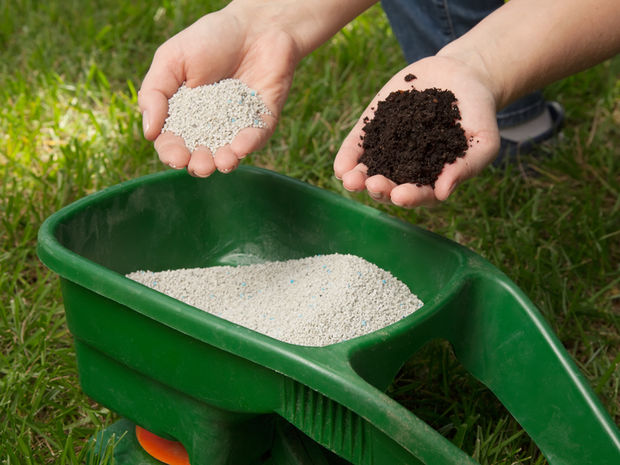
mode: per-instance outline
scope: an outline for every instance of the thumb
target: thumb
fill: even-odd
[[[448,198],[458,185],[465,181],[478,175],[495,157],[499,149],[500,140],[498,131],[495,126],[495,130],[484,131],[479,131],[475,135],[465,134],[469,143],[469,147],[464,157],[457,158],[454,163],[446,165],[440,175],[435,184],[435,196],[439,201],[444,201]]]
[[[183,82],[182,76],[178,74],[182,67],[174,66],[166,43],[159,48],[155,54],[151,65],[143,81],[140,89],[138,93],[138,104],[143,117],[143,130],[145,138],[149,140],[153,140],[161,133],[168,110],[168,99],[176,92]]]
[[[364,127],[367,121],[373,117],[376,103],[378,97],[377,95],[366,108],[352,129],[343,141],[336,155],[333,166],[335,175],[340,180],[348,172],[354,170],[358,165],[359,160],[364,152],[362,141],[364,136]]]

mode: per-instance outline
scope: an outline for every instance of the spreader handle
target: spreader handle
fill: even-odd
[[[561,343],[533,304],[516,285],[506,278],[479,273],[471,277],[445,315],[449,319],[443,326],[452,330],[444,336],[452,343],[457,357],[466,369],[492,391],[532,438],[551,465],[587,465],[620,464],[620,432]]]
[[[285,386],[285,401],[278,413],[316,441],[357,465],[425,464],[430,465],[477,464],[474,460],[409,411],[376,388],[385,386],[385,374],[409,358],[424,341],[440,338],[448,340],[453,346],[457,357],[466,369],[493,392],[536,443],[551,465],[595,465],[620,463],[620,435],[618,429],[600,403],[566,351],[533,304],[511,281],[495,272],[492,277],[483,273],[470,275],[448,303],[421,324],[414,325],[397,338],[392,338],[385,348],[375,347],[373,356],[364,353],[362,358],[375,367],[383,360],[391,367],[380,369],[384,374],[371,380],[372,376],[360,377],[347,362],[339,365],[336,358],[330,370],[310,381],[297,382],[291,379]]]

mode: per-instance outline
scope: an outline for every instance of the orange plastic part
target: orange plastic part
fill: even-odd
[[[162,438],[141,427],[136,425],[136,437],[139,443],[149,455],[162,462],[168,465],[190,465],[188,453],[180,442],[172,441]]]

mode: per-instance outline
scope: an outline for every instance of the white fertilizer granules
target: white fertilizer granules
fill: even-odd
[[[248,127],[262,128],[266,126],[262,119],[261,115],[270,113],[257,92],[251,89],[241,81],[237,79],[225,79],[216,83],[190,88],[183,84],[169,100],[168,116],[161,132],[171,132],[183,138],[190,152],[201,146],[207,146],[213,155],[218,148],[230,143],[239,131]]]
[[[232,322],[285,342],[310,346],[323,346],[349,339],[378,330],[403,318],[420,308],[423,304],[405,285],[388,272],[361,258],[353,255],[331,254],[293,260],[241,266],[220,266],[205,268],[183,269],[157,272],[137,271],[126,275],[134,280],[193,306]]]

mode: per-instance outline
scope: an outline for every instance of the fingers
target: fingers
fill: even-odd
[[[191,158],[188,167],[188,171],[193,174],[200,177],[205,177],[213,173],[216,169],[225,174],[229,173],[238,167],[240,161],[250,153],[260,149],[267,141],[274,130],[276,122],[276,118],[271,115],[263,115],[262,117],[267,127],[261,128],[250,127],[243,129],[234,137],[231,143],[218,148],[213,156],[208,148],[204,148],[197,154],[197,150],[191,153]],[[210,162],[206,158],[206,154],[209,154]],[[194,157],[198,157],[198,161],[194,162]]]
[[[355,192],[361,191],[365,189],[365,182],[367,177],[366,172],[366,167],[362,164],[357,164],[354,168],[346,172],[342,175],[342,179],[343,185],[346,189],[350,191]]]
[[[391,192],[396,187],[396,183],[381,175],[376,175],[367,178],[365,182],[365,186],[371,198],[382,203],[389,203],[391,200]]]
[[[265,114],[261,117],[266,126],[263,128],[256,128],[252,127],[243,129],[235,136],[230,145],[230,148],[239,160],[243,159],[250,153],[263,147],[274,131],[277,121],[276,116]]]
[[[411,208],[419,206],[431,206],[439,202],[432,187],[428,185],[424,186],[419,186],[409,183],[396,186],[390,193],[390,200],[394,205],[406,208]]]
[[[226,145],[216,150],[214,158],[214,163],[218,170],[219,171],[226,174],[230,172],[235,169],[238,165],[239,161],[235,153],[231,150],[230,145]]]
[[[365,183],[367,191],[372,198],[383,203],[390,204],[406,208],[410,208],[423,205],[432,205],[438,203],[433,190],[430,186],[419,186],[409,183],[398,185],[391,180],[381,175],[376,175],[368,178]]]
[[[425,186],[419,187],[410,183],[400,185],[381,175],[375,175],[368,178],[365,165],[361,164],[357,164],[354,168],[344,173],[342,177],[343,187],[352,192],[359,192],[366,190],[371,198],[379,203],[390,204],[407,208],[424,205],[432,205],[437,203],[437,199],[433,190],[430,186]]]
[[[231,145],[226,145],[217,149],[214,156],[209,148],[203,146],[197,147],[194,151],[190,153],[181,137],[169,132],[165,132],[156,137],[154,145],[156,150],[162,163],[176,169],[187,168],[188,172],[193,175],[199,177],[206,177],[212,174],[216,169],[221,172],[226,174],[237,168],[239,161],[243,157],[234,152]],[[255,142],[266,136],[254,135],[250,133],[247,137]]]
[[[228,144],[216,150],[215,155],[213,155],[210,149],[204,146],[198,147],[190,153],[181,137],[168,132],[165,132],[156,138],[154,145],[161,161],[165,164],[173,168],[178,169],[187,168],[188,172],[193,175],[199,177],[206,177],[212,174],[216,169],[223,173],[228,173],[235,169],[238,165],[239,159]]]
[[[190,153],[186,146],[184,140],[180,137],[169,132],[165,132],[156,137],[154,145],[161,161],[163,163],[173,168],[178,169],[185,168],[188,164],[190,160]]]
[[[347,153],[341,150],[338,155],[343,155],[334,167],[336,177],[341,169],[341,179],[344,187],[349,191],[356,192],[367,190],[370,197],[379,202],[407,208],[412,208],[418,206],[430,206],[446,200],[460,183],[475,176],[486,167],[496,152],[496,144],[489,141],[481,141],[480,145],[470,148],[464,157],[458,158],[454,163],[445,165],[433,188],[429,185],[423,186],[407,183],[399,185],[382,175],[368,176],[366,166],[356,162],[360,155],[354,155],[347,159]],[[352,168],[346,169],[354,163],[356,163]]]
[[[214,158],[210,150],[205,147],[199,147],[191,153],[191,157],[187,166],[187,169],[190,174],[197,177],[209,177],[216,169]]]
[[[237,167],[239,162],[236,156],[232,151],[229,146],[225,146],[218,149],[214,156],[207,147],[199,147],[191,153],[191,157],[187,166],[188,172],[194,176],[201,177],[209,177],[216,169],[225,174],[229,173]]]

